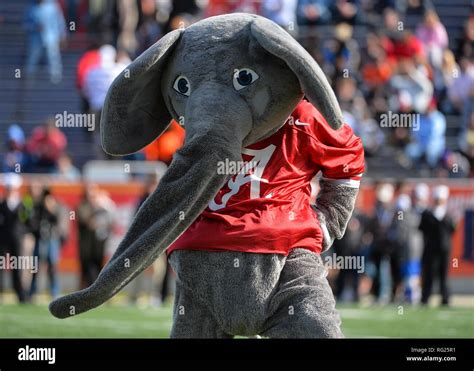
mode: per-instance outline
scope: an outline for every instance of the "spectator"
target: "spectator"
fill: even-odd
[[[336,0],[332,6],[332,16],[334,23],[347,23],[353,25],[362,23],[363,21],[362,9],[361,9],[359,0]]]
[[[121,49],[119,49],[116,55],[116,59],[114,68],[114,72],[115,76],[117,76],[132,62],[129,55],[125,50]]]
[[[397,29],[391,32],[387,32],[385,36],[382,36],[381,41],[384,48],[387,54],[388,59],[392,64],[396,65],[403,59],[410,59],[417,62],[424,61],[425,57],[423,45],[412,33],[407,30],[401,31]]]
[[[101,61],[99,47],[93,44],[90,49],[83,54],[78,63],[76,70],[76,86],[81,97],[82,103],[82,112],[87,113],[90,109],[88,100],[84,94],[84,85],[86,77],[89,71],[99,66]]]
[[[334,27],[334,37],[326,42],[323,48],[324,65],[324,69],[330,80],[334,81],[335,79],[342,78],[346,78],[357,74],[359,69],[360,56],[359,51],[359,45],[352,37],[353,30],[351,26],[347,24],[340,24]]]
[[[327,24],[331,21],[330,2],[327,0],[298,0],[297,11],[297,21],[298,25],[305,26],[311,26],[318,25]]]
[[[42,268],[44,262],[46,263],[51,297],[57,298],[60,292],[59,281],[57,275],[57,268],[62,240],[64,236],[61,227],[61,218],[65,216],[59,204],[55,198],[47,188],[43,190],[39,203],[35,205],[34,216],[35,220],[34,224],[36,228],[35,234],[36,238],[35,246],[33,255],[37,258]],[[32,300],[37,291],[37,278],[42,269],[40,269],[37,273],[33,273],[28,297]]]
[[[157,41],[163,34],[162,27],[157,20],[157,16],[158,10],[156,2],[153,0],[139,0],[139,16],[137,28],[136,32],[136,36],[138,44],[138,49],[137,54],[140,54]]]
[[[404,267],[405,299],[412,304],[419,304],[421,297],[421,258],[423,250],[423,234],[418,228],[421,218],[421,216],[428,206],[430,191],[429,187],[424,183],[419,183],[411,190],[411,207],[410,212],[412,223],[410,223],[410,231],[407,260]]]
[[[152,265],[153,270],[150,301],[150,305],[154,307],[159,307],[165,300],[168,294],[167,287],[169,272],[169,268],[166,255],[162,254]],[[146,272],[142,272],[134,281],[130,286],[129,302],[134,305],[137,302],[140,292],[144,285],[145,276]],[[155,175],[151,175],[147,181],[144,193],[138,204],[137,211],[143,203],[156,188],[158,184],[158,177]]]
[[[390,79],[392,72],[392,67],[387,58],[386,52],[382,46],[379,37],[374,33],[368,33],[366,37],[366,48],[362,57],[364,62],[361,67],[361,74],[364,82],[368,90],[374,90],[384,86]]]
[[[353,78],[350,77],[346,78],[339,78],[336,83],[336,94],[338,98],[339,103],[343,112],[351,113],[355,120],[354,125],[351,125],[354,130],[357,134],[360,130],[360,124],[364,118],[364,114],[367,109],[367,105],[364,97],[361,91],[358,90],[357,83]]]
[[[165,33],[175,29],[186,27],[194,22],[199,10],[195,0],[182,0],[180,1],[172,1],[172,9],[170,13],[168,22],[165,26]],[[212,16],[222,14],[234,12],[237,7],[240,0],[238,0],[231,2],[224,2],[220,0],[210,0],[207,8],[208,16]]]
[[[4,156],[2,168],[3,172],[21,172],[25,170],[26,163],[27,159],[24,153],[25,138],[24,133],[20,126],[14,124],[9,127],[7,132],[6,149],[7,150]]]
[[[73,165],[72,158],[69,154],[65,153],[58,159],[58,163],[56,175],[61,179],[66,181],[75,182],[81,180],[81,174],[78,168]]]
[[[139,14],[136,0],[116,0],[115,5],[118,17],[118,33],[116,41],[116,44],[119,49],[125,50],[133,56],[138,48],[138,44],[136,38],[135,31],[137,27]]]
[[[446,118],[439,110],[438,112],[434,99],[430,104],[427,112],[420,115],[419,130],[413,130],[412,138],[413,142],[408,145],[406,149],[406,152],[409,158],[413,163],[418,163],[421,159],[425,159],[431,169],[434,169],[439,163],[445,151],[445,146]]]
[[[148,161],[161,161],[169,165],[171,163],[174,153],[183,145],[184,141],[184,130],[180,127],[178,123],[173,120],[171,124],[165,132],[151,143],[144,149],[145,156]]]
[[[4,257],[9,256],[17,258],[21,255],[21,247],[22,229],[19,216],[21,208],[20,188],[22,181],[21,177],[17,174],[11,173],[6,176],[5,183],[5,194],[0,203],[0,256]],[[16,268],[10,269],[12,277],[13,287],[19,302],[21,303],[25,302],[26,298],[21,279],[20,269]],[[0,293],[3,293],[3,270],[0,268]]]
[[[397,111],[422,113],[427,111],[429,105],[432,99],[433,93],[433,85],[424,72],[417,68],[412,58],[404,58],[399,61],[397,71],[391,78],[389,83],[394,92],[394,99],[392,100],[391,107],[393,111]]]
[[[36,0],[36,3],[29,8],[26,16],[25,27],[29,34],[29,46],[26,67],[26,72],[30,75],[34,73],[40,61],[43,51],[46,51],[49,69],[50,78],[53,83],[59,83],[62,78],[62,67],[60,51],[60,44],[66,39],[66,30],[65,23],[62,11],[55,0]]]
[[[468,101],[474,97],[474,63],[466,58],[462,58],[460,62],[461,71],[459,75],[453,79],[453,83],[451,85],[448,90],[448,96],[451,102],[458,111],[462,113],[464,109],[468,107]]]
[[[83,94],[87,100],[90,108],[90,112],[96,114],[100,117],[99,113],[101,112],[105,99],[107,91],[118,73],[115,68],[116,51],[115,48],[110,45],[105,45],[99,48],[100,64],[96,67],[89,70],[84,79]]]
[[[263,16],[270,19],[284,28],[290,31],[295,29],[296,25],[296,12],[297,0],[263,0],[262,3],[261,12]]]
[[[443,60],[443,52],[448,46],[448,36],[445,27],[440,21],[435,9],[430,9],[425,14],[423,23],[416,29],[416,35],[423,45],[425,53],[426,54],[431,65],[438,69],[441,68]]]
[[[463,58],[467,58],[472,60],[474,57],[474,13],[471,14],[466,23],[464,29],[464,34],[461,38],[458,46],[456,51],[456,55],[459,59]]]
[[[440,103],[440,107],[443,112],[447,113],[451,113],[455,110],[452,105],[447,98],[448,90],[460,73],[460,68],[457,64],[453,52],[449,50],[445,50],[443,53],[443,59],[441,67],[439,69],[435,69],[434,72],[433,80],[435,91],[435,97]]]
[[[67,139],[60,129],[56,127],[54,118],[49,118],[45,124],[34,129],[26,145],[26,150],[30,157],[31,172],[40,172],[51,173],[55,171],[57,167],[57,163],[64,151],[67,145]]]
[[[388,231],[392,224],[394,213],[392,202],[394,195],[394,187],[388,183],[381,183],[376,190],[376,202],[374,216],[369,220],[368,227],[368,231],[372,236],[372,244],[370,257],[375,269],[372,286],[371,290],[377,301],[381,303],[387,303],[390,299],[390,288],[389,279],[390,275],[389,271],[393,272],[393,276],[397,277],[396,283],[399,275],[397,261],[396,259],[390,259],[390,256],[393,251],[390,244]]]
[[[380,149],[383,145],[385,140],[384,134],[377,121],[371,117],[373,117],[371,112],[367,106],[363,113],[364,115],[361,121],[360,121],[356,130],[357,135],[361,138],[364,146],[365,156],[368,157],[374,156]]]
[[[78,208],[79,249],[79,253],[81,269],[81,289],[90,286],[97,278],[103,266],[105,254],[105,245],[110,234],[113,223],[113,218],[114,206],[112,201],[108,198],[107,194],[102,191],[95,185],[88,185],[86,189],[85,195]]]
[[[419,219],[412,209],[410,196],[405,193],[401,193],[396,200],[395,213],[389,232],[389,236],[392,250],[391,259],[396,260],[392,264],[395,268],[392,272],[393,286],[393,295],[395,299],[402,297],[409,302],[416,301],[417,294],[416,289],[419,276],[419,267],[413,256],[416,249],[413,244],[417,242],[413,240],[414,234],[417,230],[419,223]]]
[[[415,19],[420,18],[428,11],[434,8],[433,4],[432,4],[431,0],[403,0],[401,7],[400,7],[405,15],[410,16],[415,16]]]
[[[461,153],[466,158],[469,163],[470,170],[471,172],[470,176],[473,177],[474,167],[474,108],[473,110],[474,102],[471,100],[471,110],[469,114],[467,125],[461,132],[459,141]],[[453,170],[453,167],[449,168]]]
[[[432,210],[425,210],[422,215],[419,227],[423,234],[424,238],[424,247],[422,259],[422,304],[427,305],[432,292],[432,285],[435,278],[439,278],[440,289],[442,298],[441,305],[449,305],[449,290],[447,282],[447,276],[449,267],[451,248],[451,239],[455,229],[455,225],[454,221],[447,211],[449,192],[449,187],[441,185],[434,188],[433,193],[433,198],[434,204]]]
[[[356,209],[348,223],[346,231],[342,239],[334,241],[334,250],[338,256],[350,256],[357,257],[362,256],[362,251],[364,247],[364,237],[366,233],[367,224],[368,220],[367,216]],[[335,294],[338,300],[344,300],[347,290],[348,280],[350,283],[350,289],[349,291],[352,301],[357,302],[359,301],[359,277],[360,273],[356,267],[348,268],[350,267],[345,267],[340,269],[336,280],[336,290]]]

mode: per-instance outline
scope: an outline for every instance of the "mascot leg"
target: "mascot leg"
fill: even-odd
[[[344,337],[340,328],[341,322],[339,314],[335,308],[335,301],[332,291],[326,278],[327,271],[320,256],[306,249],[295,249],[289,255],[281,273],[278,288],[270,301],[270,316],[261,335],[272,338],[339,338]]]
[[[232,336],[227,334],[221,330],[218,323],[210,311],[202,301],[194,295],[192,291],[185,287],[178,277],[176,284],[175,300],[173,314],[173,324],[170,336],[172,338],[232,338]]]

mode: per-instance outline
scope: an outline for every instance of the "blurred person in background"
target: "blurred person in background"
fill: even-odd
[[[411,191],[411,205],[410,214],[414,224],[410,224],[410,230],[407,260],[404,269],[405,299],[410,303],[415,305],[420,303],[421,297],[421,258],[423,250],[423,234],[418,228],[421,220],[421,216],[428,206],[430,195],[430,188],[424,183],[418,183]]]
[[[470,174],[468,170],[467,172],[468,176],[474,177],[474,104],[472,104],[473,109],[471,110],[466,127],[461,132],[459,138],[459,145],[462,155],[467,159],[468,165],[470,169]],[[453,169],[452,165],[449,169]],[[453,166],[454,164],[457,162],[453,162]]]
[[[445,151],[446,145],[446,117],[437,108],[436,101],[433,99],[430,104],[426,113],[420,115],[419,126],[419,130],[413,130],[411,137],[412,141],[406,148],[405,152],[412,163],[418,166],[425,161],[432,170],[437,167]]]
[[[128,52],[133,55],[138,48],[138,44],[135,33],[136,28],[137,28],[139,13],[138,5],[136,0],[117,0],[113,2],[117,16],[118,26],[116,37],[116,44],[117,48],[126,50]]]
[[[5,257],[13,257],[17,258],[22,255],[21,248],[21,242],[23,231],[19,215],[20,215],[21,205],[20,187],[22,183],[22,179],[18,174],[10,173],[5,176],[5,193],[0,202],[0,256]],[[12,280],[13,288],[20,303],[26,302],[26,298],[21,279],[21,271],[16,268],[10,269]],[[3,269],[0,269],[0,293],[3,294]]]
[[[438,101],[441,109],[444,113],[452,113],[454,109],[451,103],[448,98],[448,91],[455,79],[459,76],[460,72],[460,68],[456,62],[454,54],[451,50],[445,50],[443,53],[443,57],[442,64],[440,68],[433,71],[433,80],[435,91],[435,97]]]
[[[38,180],[33,178],[29,182],[29,186],[22,196],[21,205],[19,216],[20,222],[22,223],[24,230],[22,241],[22,249],[25,256],[34,256],[35,245],[37,240],[37,226],[35,226],[35,209],[40,200],[42,195],[43,187]],[[30,271],[24,271],[23,273],[22,282],[26,283],[29,289],[33,273]]]
[[[335,24],[342,23],[347,23],[353,25],[357,24],[361,24],[364,20],[364,16],[361,7],[361,0],[337,0],[333,2],[331,9],[332,17]]]
[[[474,13],[473,11],[465,24],[463,37],[460,38],[458,46],[456,51],[456,55],[459,59],[466,58],[470,58],[470,59],[474,58]]]
[[[156,259],[152,266],[153,271],[152,276],[150,302],[149,302],[152,307],[160,307],[165,300],[168,294],[168,289],[169,267],[166,254],[162,254],[158,259]],[[145,282],[147,271],[144,271],[130,284],[129,299],[130,304],[136,304],[143,289]],[[154,174],[149,176],[145,185],[144,192],[138,203],[137,211],[149,196],[156,188],[159,182],[159,177]]]
[[[401,11],[407,15],[417,16],[421,17],[429,10],[434,8],[433,4],[431,0],[404,0],[399,2],[399,6]]]
[[[392,76],[389,83],[394,92],[391,107],[392,111],[396,111],[422,113],[426,112],[433,96],[433,87],[432,83],[424,72],[418,68],[415,62],[412,58],[406,57],[399,60],[396,71]]]
[[[183,128],[175,121],[173,120],[171,124],[162,135],[155,139],[154,141],[144,148],[144,152],[146,160],[151,161],[161,161],[168,165],[171,163],[174,153],[180,148],[181,148],[184,142],[185,132]]]
[[[385,141],[385,136],[379,124],[373,117],[371,110],[367,106],[365,110],[364,109],[362,120],[358,123],[358,127],[355,129],[356,135],[360,137],[363,143],[364,147],[365,156],[370,157],[375,156],[383,146]]]
[[[417,37],[407,30],[400,29],[400,25],[404,26],[399,19],[395,18],[389,22],[397,22],[389,27],[396,27],[394,28],[387,28],[381,36],[381,42],[387,54],[387,57],[390,63],[395,66],[403,59],[412,59],[414,62],[419,63],[425,60],[425,55],[423,45]]]
[[[76,87],[81,97],[82,113],[88,113],[90,109],[89,102],[87,98],[84,93],[84,87],[85,79],[89,71],[99,66],[101,61],[101,58],[99,50],[99,45],[94,42],[90,46],[88,50],[81,56],[78,62],[76,69]]]
[[[263,0],[261,7],[261,15],[271,20],[292,33],[296,27],[296,9],[298,0]]]
[[[158,11],[157,2],[154,0],[139,0],[138,4],[139,6],[139,15],[136,33],[136,37],[138,44],[138,49],[136,54],[139,55],[160,39],[163,34],[162,25],[158,21]]]
[[[95,184],[87,185],[84,196],[77,210],[78,223],[79,254],[81,269],[80,289],[90,286],[96,280],[104,264],[105,252],[105,247],[113,226],[113,218],[115,207],[112,201],[105,192],[100,189]]]
[[[331,2],[328,0],[298,0],[297,9],[297,21],[298,25],[303,26],[308,26],[321,25],[330,23],[331,19],[331,13],[330,8]]]
[[[409,195],[405,193],[401,193],[397,198],[395,205],[395,214],[389,232],[389,237],[391,244],[391,257],[394,261],[392,265],[396,268],[392,270],[393,299],[401,302],[405,300],[411,302],[413,294],[413,289],[416,284],[416,277],[419,276],[419,269],[413,261],[412,256],[414,249],[413,232],[418,230],[419,220],[412,208],[411,199]]]
[[[34,206],[32,226],[34,225],[36,237],[35,246],[33,255],[38,258],[40,268],[37,273],[33,274],[29,291],[29,299],[33,300],[38,288],[38,274],[43,271],[44,264],[46,265],[49,284],[50,293],[53,298],[58,298],[60,291],[57,269],[57,266],[59,261],[61,245],[65,238],[65,233],[62,227],[61,218],[67,218],[64,212],[56,199],[48,188],[44,188],[38,203]]]
[[[376,201],[374,213],[368,224],[368,231],[372,236],[372,242],[370,258],[374,266],[374,274],[371,292],[375,297],[376,301],[382,304],[386,304],[390,299],[390,269],[395,270],[395,265],[391,265],[396,262],[390,260],[391,249],[389,235],[389,230],[392,224],[394,213],[392,203],[394,195],[394,188],[392,184],[388,183],[381,183],[376,188]]]
[[[114,70],[115,76],[117,76],[132,62],[129,55],[127,51],[123,49],[118,49],[116,55]]]
[[[366,215],[356,208],[351,218],[348,223],[346,231],[342,239],[334,241],[334,252],[339,256],[361,257],[366,244],[366,239],[368,219]],[[361,273],[358,268],[354,267],[350,270],[349,267],[343,267],[339,271],[335,282],[336,286],[335,295],[338,301],[344,301],[348,295],[353,302],[359,302],[359,279]]]
[[[346,78],[339,78],[336,82],[336,87],[335,92],[342,111],[351,114],[354,118],[354,122],[351,126],[356,134],[359,135],[360,123],[364,118],[367,108],[367,104],[361,91],[358,89],[356,80],[351,77]]]
[[[50,78],[53,83],[59,83],[62,78],[62,67],[60,49],[60,45],[66,38],[66,27],[64,17],[61,8],[55,0],[37,0],[27,11],[25,22],[25,27],[29,35],[29,42],[27,59],[26,64],[26,71],[28,75],[34,74],[42,56],[44,50],[46,52],[48,63]]]
[[[62,156],[67,145],[67,139],[60,129],[56,127],[54,118],[49,118],[44,125],[39,126],[34,129],[26,144],[26,150],[30,158],[30,167],[29,171],[39,173],[52,173],[56,170],[58,159]]]
[[[422,294],[421,303],[427,305],[432,292],[432,286],[435,279],[439,280],[441,299],[441,305],[449,305],[449,290],[447,278],[450,262],[452,236],[455,230],[455,224],[453,218],[449,215],[448,210],[449,188],[444,185],[439,185],[434,188],[432,193],[433,203],[432,207],[424,211],[421,217],[419,228],[423,234],[424,242],[424,246],[422,258]]]
[[[460,67],[461,69],[457,76],[454,78],[452,83],[448,90],[448,96],[451,102],[457,110],[461,113],[465,113],[466,109],[470,108],[470,101],[474,99],[474,59],[470,60],[466,58],[462,58],[460,61]]]
[[[81,173],[79,169],[73,165],[72,156],[64,152],[58,160],[57,166],[57,170],[55,173],[56,176],[62,180],[70,182],[75,182],[80,181],[81,177]]]
[[[23,131],[20,126],[16,124],[11,124],[7,130],[6,147],[6,152],[3,159],[2,170],[4,172],[23,172],[25,169],[27,158],[24,152],[25,140],[25,136]]]
[[[334,26],[334,37],[326,41],[322,49],[323,57],[325,62],[323,67],[330,81],[334,81],[337,79],[345,79],[350,77],[348,76],[357,76],[359,69],[360,58],[359,45],[357,41],[353,37],[353,27],[347,24],[344,23]]]
[[[165,33],[178,28],[184,28],[193,23],[198,15],[200,9],[195,0],[173,0],[171,3],[171,9],[168,20],[165,26]],[[231,2],[219,0],[210,0],[207,5],[206,12],[207,17],[221,14],[233,12],[240,0],[233,1]]]
[[[392,73],[392,66],[388,61],[386,52],[382,45],[380,38],[375,32],[367,32],[365,46],[361,51],[362,56],[361,71],[361,76],[364,83],[361,88],[363,88],[371,93],[377,89],[383,88],[390,78]]]
[[[416,32],[417,37],[423,45],[425,53],[431,65],[436,68],[440,68],[442,64],[443,54],[444,51],[448,46],[449,41],[446,29],[440,20],[435,10],[430,8],[424,15],[423,23],[417,27]]]
[[[89,69],[84,78],[83,89],[83,95],[87,100],[89,107],[89,112],[95,114],[99,117],[104,103],[106,94],[110,86],[117,75],[115,68],[116,52],[115,48],[110,45],[104,45],[99,48],[99,64],[95,67]]]

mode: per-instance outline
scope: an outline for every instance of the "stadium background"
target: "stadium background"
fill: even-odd
[[[472,104],[474,17],[469,0],[439,0],[434,1],[350,1],[362,16],[344,20],[347,24],[334,16],[314,26],[294,16],[290,30],[320,63],[327,73],[346,112],[363,111],[360,117],[346,116],[366,145],[367,167],[357,207],[368,215],[373,214],[377,186],[389,183],[397,188],[393,201],[402,187],[410,190],[423,181],[431,187],[445,183],[450,189],[449,209],[457,221],[451,257],[460,263],[450,267],[449,276],[453,300],[450,309],[422,309],[403,304],[375,305],[368,300],[357,304],[341,301],[340,306],[347,336],[386,336],[421,337],[425,336],[474,337],[474,196],[472,156],[473,143],[463,139],[472,137],[473,123]],[[27,138],[50,117],[64,112],[78,114],[86,112],[77,80],[78,63],[91,46],[109,43],[128,52],[131,59],[152,42],[147,37],[160,35],[168,29],[185,26],[203,17],[233,11],[257,12],[265,15],[265,6],[271,6],[271,1],[156,1],[151,24],[158,27],[152,33],[144,15],[154,1],[132,1],[128,4],[137,4],[138,19],[132,30],[136,42],[125,41],[121,36],[124,27],[115,1],[59,1],[68,28],[65,43],[61,46],[62,78],[53,82],[44,60],[34,76],[26,76],[23,67],[30,52],[25,17],[32,2],[28,0],[8,1],[0,3],[0,131],[3,172],[9,172],[7,160],[10,149],[7,144],[11,124],[18,124]],[[423,22],[425,11],[435,9],[448,34],[449,44],[445,49],[453,52],[461,79],[471,81],[471,95],[459,106],[450,98],[449,86],[434,90],[435,105],[445,119],[445,130],[441,133],[444,145],[435,163],[410,157],[409,144],[420,140],[413,131],[380,127],[380,114],[391,109],[389,98],[382,95],[382,108],[377,108],[379,88],[369,92],[364,88],[369,82],[384,87],[388,79],[385,69],[366,56],[370,33],[384,32],[384,17],[391,8],[396,9],[405,30],[415,31]],[[182,139],[182,133],[177,129],[138,157],[113,160],[104,157],[99,148],[97,135],[82,127],[59,127],[67,142],[66,152],[82,175],[80,179],[67,179],[64,173],[42,169],[29,163],[22,175],[21,193],[25,194],[33,181],[48,185],[53,195],[68,212],[76,210],[85,190],[92,184],[97,184],[115,204],[112,231],[105,247],[109,256],[125,231],[143,193],[147,174],[162,174]],[[134,307],[127,306],[126,292],[103,308],[67,322],[59,322],[48,315],[45,305],[49,299],[46,281],[43,277],[35,304],[17,306],[8,272],[0,272],[5,276],[3,302],[0,306],[0,336],[20,337],[37,336],[119,336],[142,337],[167,336],[171,322],[170,300],[159,308],[150,307],[142,297]],[[79,285],[78,235],[76,216],[69,216],[70,229],[61,249],[61,257],[58,265],[61,290],[65,292],[76,289]],[[347,87],[336,76],[347,70],[357,90],[350,99],[346,99]],[[408,57],[430,68],[429,60],[419,62],[416,49]],[[0,177],[0,194],[4,193],[5,177],[3,173]],[[152,273],[148,271],[146,285],[150,285]],[[432,70],[427,73],[434,85],[434,75]],[[454,165],[459,165],[460,171],[452,171]],[[159,165],[149,160],[163,160]],[[330,278],[337,275],[337,271],[330,274]]]

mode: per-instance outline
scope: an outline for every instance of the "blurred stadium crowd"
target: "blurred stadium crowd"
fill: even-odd
[[[85,33],[89,47],[77,64],[76,87],[82,101],[82,112],[94,115],[97,126],[107,90],[113,80],[132,60],[170,30],[187,26],[204,17],[239,11],[256,13],[270,18],[293,34],[321,65],[336,92],[347,122],[363,140],[367,157],[377,157],[390,148],[399,165],[427,176],[454,177],[468,177],[473,175],[474,145],[474,46],[474,15],[465,14],[463,38],[450,48],[448,34],[430,0],[210,0],[206,1],[190,0],[54,1],[35,1],[25,15],[24,27],[28,32],[28,49],[25,66],[27,76],[34,78],[42,53],[46,53],[49,73],[53,82],[59,82],[62,76],[61,47],[72,33]],[[26,138],[19,125],[12,125],[6,139],[8,150],[3,160],[3,171],[12,171],[19,163],[26,172],[55,171],[67,146],[65,136],[47,124]],[[183,142],[183,131],[174,123],[168,133],[131,158],[134,159],[161,160],[169,163],[173,153]],[[447,115],[454,115],[459,127],[457,144],[446,146]],[[363,26],[364,34],[355,38],[354,30]],[[404,20],[409,18],[416,26],[410,29]],[[98,144],[92,132],[89,138],[92,144]],[[96,157],[104,156],[98,150]]]
[[[339,301],[351,301],[358,302],[360,297],[371,298],[378,304],[396,303],[427,304],[432,293],[434,281],[438,281],[443,305],[449,305],[448,271],[451,265],[452,237],[456,228],[456,220],[448,208],[449,188],[442,184],[430,188],[426,183],[419,183],[414,186],[401,182],[395,187],[389,182],[379,182],[375,189],[376,200],[373,212],[365,212],[363,207],[356,207],[343,238],[335,241],[333,248],[323,255],[324,260],[328,256],[362,258],[362,266],[349,263],[339,266],[331,264],[327,268],[335,268],[328,277]],[[79,288],[87,287],[94,282],[108,257],[105,248],[114,226],[116,206],[105,190],[93,184],[87,184],[82,198],[74,210],[70,210],[57,199],[45,184],[33,178],[26,189],[21,190],[22,176],[11,172],[4,179],[4,190],[0,203],[0,256],[30,256],[36,257],[40,273],[47,273],[49,291],[52,297],[58,296],[60,292],[58,265],[62,245],[70,238],[71,220],[77,222],[77,254],[80,269]],[[146,284],[146,274],[142,274],[129,287],[129,301],[135,303],[145,292],[153,306],[160,305],[169,296],[173,278],[164,255],[153,264],[151,284]],[[11,281],[19,302],[31,302],[37,291],[37,273],[32,274],[11,268]],[[159,178],[150,175],[136,206],[137,209],[158,184]],[[0,295],[3,291],[3,270],[0,268]]]
[[[388,150],[399,166],[418,175],[439,178],[468,178],[474,175],[474,12],[462,19],[464,34],[460,42],[450,48],[448,34],[432,2],[427,0],[97,0],[33,1],[24,15],[24,27],[27,32],[26,78],[34,80],[43,68],[40,63],[43,53],[46,57],[48,75],[53,85],[63,81],[62,51],[73,33],[85,35],[88,45],[75,66],[75,85],[81,100],[82,113],[94,116],[97,129],[106,92],[113,80],[135,58],[170,30],[186,27],[202,18],[232,12],[248,12],[262,15],[278,23],[296,38],[320,64],[334,88],[347,122],[363,140],[367,158],[377,158]],[[426,303],[431,295],[433,279],[439,278],[443,305],[449,302],[447,275],[451,242],[455,224],[446,207],[450,189],[444,186],[429,187],[423,183],[413,187],[382,182],[376,186],[375,212],[370,216],[358,208],[350,222],[344,239],[336,242],[334,250],[341,256],[365,256],[367,264],[364,275],[360,275],[353,269],[342,269],[331,280],[339,300],[359,300],[359,296],[372,294],[379,303],[397,302]],[[22,178],[18,173],[48,174],[49,178],[81,183],[81,166],[74,166],[74,153],[68,152],[68,139],[55,118],[45,118],[44,123],[28,133],[18,124],[12,123],[6,132],[5,147],[1,160],[4,191],[0,199],[0,254],[20,255],[30,253],[40,259],[48,276],[51,295],[58,296],[60,289],[57,269],[62,244],[69,238],[68,212],[48,189],[47,181],[29,180],[27,190],[20,192]],[[81,287],[88,285],[96,278],[106,257],[105,246],[113,225],[115,204],[103,189],[87,184],[85,193],[75,213],[77,221]],[[161,161],[169,165],[174,153],[184,142],[184,131],[175,121],[164,134],[139,153],[128,156],[126,160]],[[160,259],[154,264],[151,297],[154,306],[166,299],[169,275],[166,260]],[[18,270],[11,270],[12,282],[19,302],[33,301],[37,288],[35,273],[25,280]],[[456,146],[446,146],[447,114],[459,121]],[[99,149],[98,129],[86,133],[89,149],[96,159],[108,159]],[[393,114],[414,118],[405,125],[393,124],[381,125],[384,116]],[[143,285],[139,278],[130,291],[130,301],[136,301]],[[147,180],[142,200],[156,185],[158,179],[152,176]],[[355,33],[361,25],[365,33],[356,37]],[[0,270],[0,291],[3,290],[3,274]],[[414,27],[408,27],[405,21],[409,16]],[[368,167],[368,176],[377,176]]]

